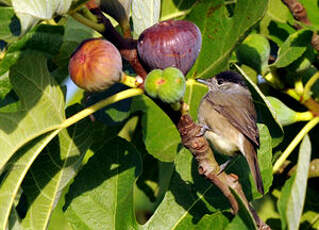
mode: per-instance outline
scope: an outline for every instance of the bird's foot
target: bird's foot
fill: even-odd
[[[225,171],[226,168],[232,160],[233,159],[230,159],[228,160],[224,163],[221,165],[220,164],[220,169],[217,175],[221,174],[224,170]]]
[[[199,134],[196,135],[196,137],[200,137],[204,135],[206,131],[211,130],[207,125],[201,125],[201,129],[199,133]]]

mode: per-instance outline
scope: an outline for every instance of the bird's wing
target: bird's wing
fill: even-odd
[[[259,134],[258,129],[256,123],[257,119],[257,115],[250,94],[229,93],[227,94],[217,92],[207,97],[208,100],[212,105],[215,110],[227,118],[231,124],[258,146],[259,146]]]

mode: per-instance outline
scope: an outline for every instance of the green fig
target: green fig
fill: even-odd
[[[172,104],[178,102],[183,98],[185,91],[186,86],[185,79],[183,73],[178,69],[173,67],[169,67],[164,70],[157,69],[150,72],[147,77],[145,81],[145,90],[151,97],[156,98],[160,98],[164,102]]]
[[[259,73],[263,73],[266,69],[268,65],[268,61],[270,53],[270,45],[268,40],[263,36],[259,34],[250,34],[242,43],[238,48],[237,47],[236,54],[238,59],[241,63],[251,67],[257,71]]]
[[[69,64],[69,73],[71,78],[76,85],[90,92],[95,91],[101,91],[107,89],[115,83],[121,81],[122,75],[122,61],[121,56],[119,52],[113,44],[106,40],[100,39],[90,39],[82,42],[80,45],[72,55]]]

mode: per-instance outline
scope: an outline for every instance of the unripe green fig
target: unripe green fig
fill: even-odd
[[[241,63],[251,67],[257,71],[259,73],[263,73],[268,65],[268,61],[270,53],[270,45],[268,40],[263,36],[259,34],[250,34],[242,43],[238,48],[237,47],[236,54],[237,58]]]
[[[71,78],[76,85],[90,92],[97,91],[101,91],[107,89],[115,83],[120,81],[122,76],[122,61],[121,56],[119,52],[113,44],[106,40],[100,39],[90,39],[82,42],[72,55],[69,64],[69,73]]]
[[[147,77],[145,81],[145,90],[151,97],[156,98],[160,98],[163,102],[170,103],[175,103],[179,101],[183,98],[185,91],[186,86],[185,79],[183,73],[178,69],[173,67],[169,67],[164,70],[157,69],[150,72]]]

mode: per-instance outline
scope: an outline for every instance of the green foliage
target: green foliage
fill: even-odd
[[[149,96],[162,97],[159,92],[131,89],[119,84],[114,88],[98,94],[89,95],[71,87],[68,81],[68,64],[72,53],[84,39],[102,36],[92,28],[101,22],[83,8],[86,0],[45,1],[41,0],[0,0],[0,226],[0,230],[111,229],[226,229],[230,230],[257,229],[256,218],[247,207],[244,198],[234,190],[230,189],[239,204],[238,215],[232,215],[229,201],[217,187],[198,173],[198,163],[189,150],[183,147],[177,125],[180,113],[171,109],[170,105]],[[120,0],[126,7],[131,4],[132,13],[130,19],[133,37],[137,37],[144,30],[159,21],[170,19],[182,19],[191,21],[198,26],[202,34],[202,47],[198,58],[186,77],[182,101],[188,105],[188,113],[197,123],[197,109],[203,96],[207,93],[207,87],[197,82],[196,78],[210,78],[224,70],[237,71],[243,76],[252,96],[257,113],[260,146],[257,147],[257,156],[265,191],[264,197],[258,192],[246,161],[241,155],[226,168],[226,173],[236,174],[246,197],[256,209],[259,217],[273,229],[318,229],[318,157],[312,154],[318,152],[317,138],[319,118],[318,51],[311,46],[313,34],[319,27],[319,7],[316,0],[299,0],[305,7],[311,24],[304,25],[295,19],[287,7],[279,0],[200,0]],[[133,67],[123,60],[124,73],[135,75]],[[223,164],[227,157],[215,153],[218,164]],[[86,19],[74,17],[74,11]],[[166,89],[165,93],[175,92]],[[303,29],[294,28],[296,24]]]

